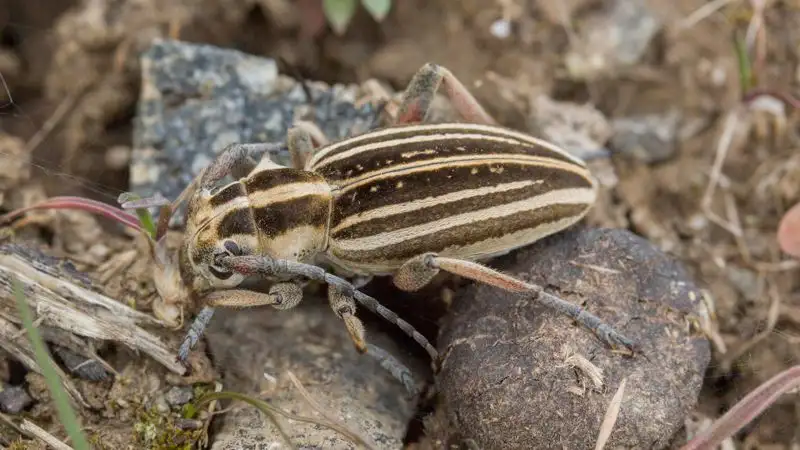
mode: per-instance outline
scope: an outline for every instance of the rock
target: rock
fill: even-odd
[[[53,352],[59,357],[70,374],[85,380],[98,381],[107,379],[110,375],[102,365],[101,363],[95,360],[87,358],[65,347],[57,345],[50,345]]]
[[[132,191],[147,197],[158,191],[168,199],[175,199],[187,184],[228,144],[285,140],[286,131],[296,118],[310,119],[318,124],[330,139],[335,140],[351,134],[353,129],[366,130],[376,115],[376,108],[369,102],[358,108],[352,104],[360,93],[357,86],[326,86],[319,83],[308,83],[313,99],[309,102],[301,84],[279,74],[275,61],[217,47],[160,40],[142,55],[142,91],[139,103],[131,159],[130,182]],[[289,164],[289,153],[283,152],[273,159],[280,164]],[[172,222],[179,225],[182,220],[180,211]],[[303,113],[313,105],[312,116],[307,118]]]
[[[18,414],[33,402],[33,400],[26,390],[21,386],[3,386],[0,390],[0,412],[11,414]]]
[[[264,308],[248,311],[218,311],[207,332],[209,348],[213,358],[224,374],[224,389],[268,400],[275,407],[297,414],[321,419],[287,377],[290,370],[308,391],[312,399],[339,421],[381,449],[401,448],[409,421],[415,416],[415,404],[409,398],[402,384],[395,379],[374,359],[356,352],[342,323],[325,302],[318,299],[308,299],[294,310],[280,311]],[[274,426],[254,408],[247,406],[219,416],[222,423],[212,445],[212,450],[248,448],[286,448]],[[321,448],[354,449],[359,448],[338,433],[322,426],[279,418],[296,448]],[[407,354],[391,341],[368,328],[368,340],[396,356]],[[413,364],[414,376],[419,380],[423,378],[421,365]],[[403,358],[405,365],[413,362]],[[269,447],[272,442],[280,446]]]
[[[656,163],[665,161],[672,157],[676,150],[680,116],[677,112],[673,110],[666,114],[658,114],[619,118],[612,121],[613,135],[611,139],[611,145],[614,150],[637,159],[645,163]]]
[[[607,152],[604,147],[606,142],[612,135],[611,127],[603,114],[590,104],[579,104],[568,102],[556,101],[545,95],[538,95],[531,98],[530,103],[530,115],[528,121],[528,129],[532,134],[555,144],[575,155],[582,158],[587,158]]]
[[[664,448],[679,429],[696,402],[711,354],[708,341],[690,326],[692,316],[700,314],[701,294],[682,266],[642,238],[624,230],[574,228],[495,261],[493,266],[537,283],[566,300],[587,306],[588,310],[641,346],[642,353],[632,358],[613,353],[590,332],[546,308],[487,286],[473,286],[455,302],[442,327],[437,347],[446,357],[436,383],[444,411],[454,429],[449,432],[472,440],[477,448],[517,449],[540,448],[593,449],[603,417],[623,378],[627,380],[619,416],[606,448]]]
[[[653,37],[662,28],[662,21],[651,9],[646,0],[612,0],[603,3],[603,7],[594,9],[590,15],[578,20],[577,38],[571,40],[571,47],[566,56],[565,63],[572,78],[583,80],[591,80],[615,74],[621,69],[632,66],[640,60]]]
[[[192,401],[194,395],[191,387],[182,387],[174,386],[167,391],[165,395],[166,402],[173,406],[180,406]]]

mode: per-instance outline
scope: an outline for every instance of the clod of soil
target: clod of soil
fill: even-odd
[[[624,378],[627,382],[619,414],[607,448],[614,448],[665,448],[695,405],[710,356],[709,342],[691,327],[692,319],[702,313],[701,294],[681,265],[644,240],[625,230],[582,228],[554,236],[492,264],[510,274],[519,274],[567,300],[581,305],[641,346],[642,353],[631,358],[612,352],[583,327],[569,325],[569,320],[538,304],[487,286],[471,287],[454,305],[443,326],[437,347],[445,357],[437,382],[448,417],[462,439],[472,439],[481,448],[593,448],[610,402]]]
[[[277,311],[267,308],[253,309],[249,311],[219,311],[207,333],[210,353],[223,374],[224,389],[265,399],[276,407],[300,415],[323,419],[291,381],[289,371],[293,373],[308,392],[311,401],[319,405],[332,418],[365,438],[378,449],[401,449],[407,426],[415,413],[414,403],[401,383],[395,379],[372,357],[358,354],[352,344],[343,324],[323,300],[311,297],[292,311]],[[247,448],[282,441],[274,425],[252,407],[240,407],[218,418],[222,423],[212,445],[212,450]],[[360,448],[334,430],[315,424],[277,418],[297,448],[320,448],[353,449]],[[405,353],[387,337],[368,329],[368,340],[399,358]],[[424,373],[421,365],[403,359],[417,381],[422,380]]]

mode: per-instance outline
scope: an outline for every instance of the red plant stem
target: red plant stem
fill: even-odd
[[[96,213],[121,223],[140,232],[146,232],[141,226],[138,217],[118,208],[109,205],[104,203],[81,197],[62,196],[60,197],[54,197],[39,203],[24,208],[18,209],[0,217],[0,223],[4,223],[13,219],[31,210],[44,209],[70,209],[81,210]]]
[[[790,368],[780,373],[761,385],[741,400],[723,416],[715,421],[713,425],[687,443],[681,450],[710,450],[715,449],[726,439],[739,431],[770,406],[782,395],[790,390],[800,386],[800,365]]]

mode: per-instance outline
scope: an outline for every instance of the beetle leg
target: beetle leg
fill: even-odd
[[[288,130],[287,135],[287,140],[293,167],[299,169],[305,169],[307,161],[314,154],[315,149],[328,144],[328,139],[320,128],[315,123],[308,121],[296,121],[293,127]]]
[[[188,199],[197,188],[208,189],[229,174],[239,177],[246,176],[266,154],[274,154],[285,148],[285,144],[275,143],[254,143],[252,144],[230,144],[202,171],[196,176],[174,201],[167,205],[161,207],[157,228],[157,240],[165,235],[168,227],[169,220],[182,202]]]
[[[334,286],[329,284],[328,287],[328,294],[330,305],[337,316],[344,321],[347,330],[358,352],[363,353],[367,352],[367,347],[364,327],[360,320],[355,316],[356,306],[354,298],[345,294]]]
[[[228,175],[232,175],[238,178],[245,176],[257,166],[260,161],[270,154],[276,154],[282,150],[286,149],[286,145],[282,143],[250,143],[248,144],[232,144],[227,146],[199,176],[199,187],[203,189],[208,189]]]
[[[232,270],[245,275],[295,275],[331,285],[342,295],[353,298],[360,304],[391,323],[395,324],[427,351],[434,363],[438,365],[438,352],[423,335],[418,332],[413,326],[401,318],[395,313],[382,305],[374,298],[365,294],[358,290],[349,282],[344,279],[329,273],[320,267],[295,261],[271,258],[266,256],[250,255],[243,256],[227,256],[219,258],[219,263],[223,264]]]
[[[496,124],[495,119],[489,115],[467,88],[445,67],[431,63],[427,63],[414,75],[404,93],[402,102],[395,120],[399,124],[422,122],[426,120],[432,103],[436,93],[442,88],[459,114],[467,121],[479,124]]]
[[[236,289],[212,292],[203,299],[206,305],[195,319],[181,345],[178,355],[180,361],[185,361],[188,357],[190,351],[202,335],[213,315],[215,307],[225,307],[242,308],[268,305],[281,310],[291,309],[301,302],[303,295],[300,285],[290,282],[283,282],[272,285],[267,293]]]
[[[485,266],[471,261],[452,258],[441,257],[433,253],[427,253],[407,261],[394,276],[393,281],[398,288],[408,291],[414,291],[423,287],[441,270],[512,292],[530,295],[532,298],[562,314],[569,316],[591,330],[595,335],[612,348],[616,348],[620,345],[630,351],[635,349],[635,344],[583,308],[568,302],[544,291],[542,287],[507,275]]]

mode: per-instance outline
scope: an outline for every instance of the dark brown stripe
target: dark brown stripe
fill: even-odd
[[[235,182],[219,191],[210,198],[209,201],[210,206],[215,208],[231,201],[238,197],[247,195],[243,184],[239,182]]]
[[[413,200],[439,196],[457,191],[487,187],[518,181],[531,180],[542,180],[538,185],[542,192],[569,187],[591,187],[590,181],[580,175],[570,172],[557,170],[532,164],[485,163],[480,165],[442,169],[438,168],[408,174],[400,173],[393,176],[381,177],[356,188],[348,190],[337,196],[332,223],[332,228],[339,224],[346,217],[384,206],[400,204]],[[403,182],[403,187],[397,188],[398,182]],[[475,174],[472,169],[478,169]]]
[[[245,207],[243,207],[227,212],[224,216],[218,223],[217,236],[222,239],[238,234],[255,234],[256,230],[254,224],[253,217],[249,209]]]
[[[263,191],[282,185],[301,182],[323,182],[324,178],[320,175],[307,171],[300,170],[292,168],[281,168],[262,171],[255,173],[250,177],[244,180],[242,183],[249,194],[256,192]]]
[[[563,182],[559,187],[557,182],[545,188],[543,184],[535,185],[513,190],[482,195],[419,209],[405,213],[388,216],[354,224],[332,234],[333,239],[354,239],[423,224],[446,218],[451,216],[479,211],[488,208],[523,200],[537,196],[555,189],[576,187]]]
[[[384,169],[391,164],[406,163],[450,156],[485,155],[496,153],[505,153],[544,157],[573,164],[570,159],[547,148],[521,142],[517,144],[475,139],[444,139],[428,142],[415,142],[367,151],[338,161],[326,162],[332,157],[355,148],[396,139],[427,136],[444,133],[453,133],[503,137],[507,139],[516,139],[503,134],[499,131],[494,133],[481,131],[450,129],[426,130],[412,127],[406,132],[400,126],[396,135],[376,137],[341,147],[317,162],[313,169],[327,178],[336,181],[361,175],[373,170]],[[401,154],[434,149],[435,153],[417,155],[410,158],[402,158]]]
[[[330,197],[323,195],[309,195],[282,202],[272,203],[266,206],[252,209],[256,225],[261,233],[268,238],[273,238],[283,234],[296,227],[307,225],[325,227],[331,207]]]
[[[492,218],[477,222],[456,226],[446,230],[406,241],[396,245],[392,245],[372,250],[339,252],[334,241],[331,246],[331,250],[335,256],[345,261],[352,261],[362,264],[381,264],[393,261],[399,262],[427,252],[440,252],[451,246],[463,246],[483,241],[487,239],[498,238],[514,232],[536,227],[568,217],[579,215],[585,211],[587,205],[556,204],[529,211],[524,211],[500,218]]]

